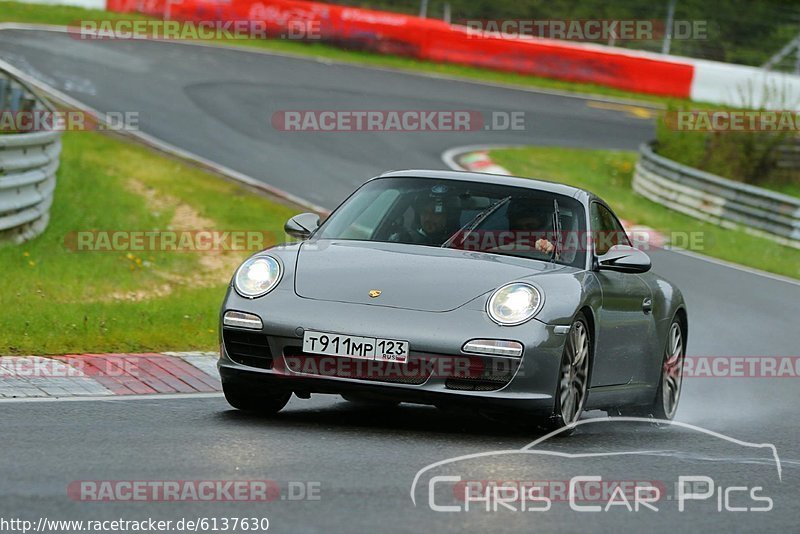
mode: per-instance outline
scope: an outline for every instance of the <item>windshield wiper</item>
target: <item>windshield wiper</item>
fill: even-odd
[[[561,253],[560,249],[561,233],[561,227],[559,207],[557,200],[558,199],[554,199],[554,212],[553,217],[554,223],[553,227],[555,231],[555,240],[551,261],[554,262],[559,261]]]
[[[461,242],[465,241],[467,236],[472,232],[487,218],[510,200],[513,196],[508,196],[497,201],[479,213],[470,221],[458,230],[441,245],[441,248],[449,248],[457,237],[464,232],[464,236]]]

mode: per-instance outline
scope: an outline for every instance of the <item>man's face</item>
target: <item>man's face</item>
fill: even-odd
[[[420,216],[420,221],[422,229],[428,234],[441,232],[444,230],[446,222],[446,216],[442,205],[439,212],[436,211],[436,204],[430,204],[423,207]]]

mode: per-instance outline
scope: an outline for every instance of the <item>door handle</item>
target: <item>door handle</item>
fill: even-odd
[[[652,303],[652,299],[648,297],[649,298],[644,298],[642,304],[642,309],[645,314],[649,314],[652,310],[653,308]]]

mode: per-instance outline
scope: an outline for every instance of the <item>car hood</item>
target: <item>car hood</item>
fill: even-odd
[[[527,259],[415,245],[353,241],[318,240],[304,243],[298,252],[295,274],[295,292],[299,297],[321,300],[373,305],[434,312],[442,312],[452,310],[506,283],[535,275],[555,272],[564,269],[561,265]],[[370,290],[381,291],[379,297],[369,297]]]

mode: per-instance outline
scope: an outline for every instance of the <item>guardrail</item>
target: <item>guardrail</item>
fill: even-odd
[[[0,242],[9,241],[20,243],[39,235],[46,227],[49,221],[49,209],[52,204],[61,147],[60,132],[48,131],[25,133],[10,133],[0,131]],[[37,96],[28,85],[0,67],[0,113],[16,114],[22,112],[30,112],[50,110],[49,104]]]
[[[740,228],[750,233],[771,239],[792,247],[800,248],[800,199],[734,181],[689,167],[655,154],[650,144],[641,144],[640,149],[640,159],[636,166],[633,181],[634,190],[649,199],[690,216],[730,228]]]

